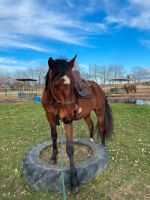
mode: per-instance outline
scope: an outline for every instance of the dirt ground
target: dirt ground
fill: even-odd
[[[0,105],[1,103],[6,104],[15,103],[28,101],[30,100],[25,99],[11,98],[7,97],[9,98],[0,98]]]

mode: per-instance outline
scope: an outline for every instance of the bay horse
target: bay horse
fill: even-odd
[[[97,117],[98,129],[101,139],[102,144],[105,145],[105,138],[109,138],[112,134],[113,130],[113,120],[111,108],[106,97],[104,92],[101,88],[96,82],[92,81],[88,81],[91,90],[92,96],[91,98],[83,99],[78,96],[75,92],[75,85],[76,81],[74,78],[72,69],[73,69],[75,62],[76,56],[69,61],[65,59],[57,59],[49,58],[48,63],[49,68],[46,76],[45,87],[42,97],[42,105],[46,113],[47,119],[49,123],[51,131],[51,136],[53,144],[53,150],[52,155],[49,162],[52,164],[56,164],[57,160],[58,149],[57,144],[57,132],[56,127],[58,115],[64,126],[64,130],[66,137],[66,151],[69,158],[70,166],[70,182],[72,190],[76,193],[79,189],[79,181],[77,176],[77,172],[74,163],[74,158],[73,135],[73,121],[78,120],[83,118],[87,124],[89,129],[90,139],[93,140],[94,124],[91,118],[91,111],[94,111]]]
[[[126,85],[126,83],[123,87],[127,93],[128,95],[130,91],[134,93],[135,95],[136,91],[136,85],[134,84]]]

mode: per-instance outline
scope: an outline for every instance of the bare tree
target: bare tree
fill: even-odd
[[[27,69],[21,69],[19,70],[15,70],[13,74],[14,78],[30,78],[28,77],[28,73]]]
[[[36,68],[36,72],[39,85],[41,85],[41,84],[43,81],[48,70],[48,69],[47,65],[41,64],[43,65],[41,65],[37,67]]]
[[[89,65],[89,69],[90,79],[91,79],[97,82],[100,82],[100,78],[99,69],[99,65],[94,64],[90,64],[92,65]]]
[[[109,65],[110,74],[110,78],[115,79],[119,78],[124,77],[125,73],[125,70],[123,65],[119,64],[112,64],[114,65]]]
[[[138,66],[133,66],[131,70],[131,75],[130,76],[136,81],[134,82],[138,82],[138,83],[142,80],[146,79],[147,76],[148,78],[148,70],[142,67]]]
[[[106,84],[106,83],[109,79],[111,71],[109,66],[105,65],[104,66],[100,66],[99,69],[98,73],[100,77],[102,83],[105,84]]]
[[[125,72],[124,67],[121,65],[106,65],[100,66],[95,64],[93,65],[89,65],[89,72],[91,75],[91,79],[92,79],[100,83],[106,84],[110,79],[114,79],[119,78],[124,76]]]

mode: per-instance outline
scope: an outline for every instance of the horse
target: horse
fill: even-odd
[[[134,84],[126,85],[126,83],[123,87],[123,90],[124,88],[127,93],[128,95],[130,91],[134,93],[135,95],[136,91],[136,85]]]
[[[76,81],[73,75],[73,69],[77,55],[70,60],[64,59],[53,59],[51,56],[48,60],[48,64],[49,68],[46,75],[45,86],[42,97],[42,105],[45,111],[47,119],[49,123],[51,131],[51,136],[53,145],[53,149],[52,154],[49,161],[50,164],[56,164],[57,162],[58,147],[57,146],[57,130],[58,117],[62,123],[64,128],[64,132],[66,136],[66,151],[69,158],[70,166],[70,182],[71,188],[73,192],[79,192],[79,182],[74,162],[73,132],[73,121],[76,120],[84,119],[88,126],[90,138],[93,142],[94,128],[94,124],[91,118],[91,112],[94,111],[96,115],[97,119],[98,131],[101,137],[101,143],[105,146],[105,139],[110,138],[112,134],[113,130],[113,120],[112,111],[104,92],[100,86],[96,82],[92,81],[88,81],[89,86],[91,90],[92,97],[83,99],[75,92],[75,87]]]

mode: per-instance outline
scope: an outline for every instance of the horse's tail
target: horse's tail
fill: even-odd
[[[106,97],[105,98],[105,138],[110,138],[112,136],[113,130],[113,119],[112,110],[110,106]]]

